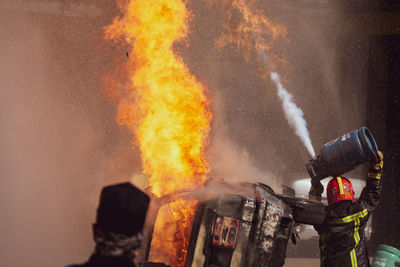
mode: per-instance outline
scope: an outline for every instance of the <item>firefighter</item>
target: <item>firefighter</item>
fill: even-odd
[[[368,219],[374,209],[378,205],[382,186],[381,176],[383,164],[383,154],[378,150],[378,158],[371,160],[366,185],[357,201],[354,200],[354,193],[351,181],[342,176],[332,178],[327,185],[327,190],[328,206],[326,210],[326,215],[323,224],[314,226],[319,235],[319,241],[322,267],[354,267],[356,266],[361,267],[370,266],[369,259],[366,247],[364,230]],[[310,191],[310,198],[320,200],[323,191],[323,187],[320,181],[312,181],[312,185]]]
[[[142,236],[142,232],[150,200],[149,196],[131,184],[129,183],[121,183],[104,187],[101,192],[99,205],[97,210],[96,221],[93,225],[93,236],[96,244],[94,252],[86,263],[78,265],[70,265],[66,267],[132,267],[136,266],[133,262],[141,243]]]

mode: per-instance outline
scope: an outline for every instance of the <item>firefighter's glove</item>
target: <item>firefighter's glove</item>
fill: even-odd
[[[383,166],[383,155],[381,151],[378,151],[377,153],[377,157],[373,158],[370,162],[370,165],[369,170],[371,172],[380,172],[382,170]]]
[[[321,180],[311,179],[311,187],[309,193],[309,198],[310,200],[314,200],[321,201],[321,197],[324,190],[323,186],[320,181]]]
[[[383,155],[381,151],[378,151],[377,156],[377,157],[371,160],[368,174],[368,178],[380,179],[381,177],[382,170],[383,166]]]

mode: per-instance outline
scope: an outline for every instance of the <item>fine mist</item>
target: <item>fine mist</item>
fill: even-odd
[[[0,255],[0,265],[10,267],[30,266],[37,267],[51,267],[86,261],[93,249],[91,232],[100,190],[104,185],[129,180],[132,174],[141,172],[140,152],[131,144],[132,134],[115,122],[116,104],[108,101],[104,92],[103,76],[115,71],[115,61],[124,64],[127,52],[121,47],[113,47],[103,39],[103,27],[109,24],[118,12],[116,3],[90,0],[78,3],[71,1],[20,1],[2,0],[0,4],[0,89],[0,145],[1,206],[3,213],[0,222],[2,237]],[[310,155],[287,122],[273,83],[258,76],[251,63],[245,61],[239,53],[230,46],[218,51],[214,44],[223,31],[222,23],[229,1],[220,1],[224,5],[210,7],[209,2],[192,0],[187,3],[193,14],[188,42],[176,45],[176,49],[195,76],[209,88],[211,105],[214,117],[208,154],[212,177],[221,178],[228,182],[263,182],[278,190],[279,184],[289,184],[296,179],[307,177],[304,164],[310,159]],[[287,26],[289,42],[278,47],[287,54],[288,69],[283,78],[285,87],[293,96],[297,105],[302,109],[316,153],[324,143],[365,124],[367,59],[368,41],[361,39],[347,38],[341,27],[343,18],[338,7],[324,2],[315,9],[300,6],[295,8],[279,4],[286,1],[258,1],[258,8],[275,22]]]
[[[107,23],[107,17],[100,8],[89,4],[76,6],[60,2],[36,1],[8,1],[0,3],[0,50],[1,56],[0,89],[0,143],[2,148],[0,153],[1,203],[2,216],[0,221],[1,235],[0,265],[10,267],[30,266],[41,267],[61,266],[85,261],[94,249],[91,226],[95,219],[95,213],[101,187],[107,184],[128,180],[134,170],[140,170],[140,161],[130,142],[132,137],[114,123],[115,109],[113,104],[106,101],[102,82],[102,78],[112,57],[105,54],[106,48],[100,47],[102,40],[102,26]]]
[[[286,59],[287,65],[280,74],[284,86],[293,97],[295,104],[302,110],[313,146],[317,155],[321,146],[345,133],[365,125],[366,115],[366,87],[368,42],[362,39],[350,38],[341,26],[345,16],[338,5],[326,2],[314,5],[300,4],[295,6],[275,1],[249,1],[263,14],[275,24],[285,26],[287,30],[287,41],[276,43],[274,52]],[[262,57],[248,62],[240,51],[228,45],[219,51],[214,44],[226,29],[222,25],[226,20],[226,13],[230,6],[229,1],[196,1],[189,4],[194,13],[192,24],[193,31],[189,39],[190,47],[181,49],[185,60],[192,72],[220,96],[225,116],[222,123],[215,123],[213,130],[224,127],[227,138],[241,151],[245,151],[251,160],[253,166],[263,172],[271,172],[281,183],[290,185],[296,179],[308,177],[304,164],[312,157],[287,121],[275,84],[271,79],[262,80],[258,72],[260,65],[255,61],[264,62]],[[240,20],[240,14],[234,12],[231,27],[234,28]],[[362,177],[362,173],[356,174],[355,178]]]

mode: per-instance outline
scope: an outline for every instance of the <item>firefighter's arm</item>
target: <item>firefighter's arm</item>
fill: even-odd
[[[324,190],[323,186],[320,181],[321,180],[315,179],[311,179],[311,187],[309,191],[309,199],[312,200],[321,201],[321,197]]]
[[[381,178],[382,180],[383,159],[383,155],[381,151],[378,151],[378,158],[371,160],[368,173],[368,176],[366,180],[366,185],[362,192],[360,196],[360,201],[362,201],[365,207],[370,211],[372,210],[379,204],[380,196],[382,189],[382,185]]]
[[[372,159],[370,162],[369,170],[368,174],[368,178],[376,179],[380,180],[381,178],[383,166],[383,155],[381,151],[378,151],[377,156],[377,158]]]

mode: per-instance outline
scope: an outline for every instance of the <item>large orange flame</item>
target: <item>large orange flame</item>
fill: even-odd
[[[105,28],[106,38],[110,39],[125,40],[131,47],[127,64],[130,82],[126,91],[118,106],[117,122],[128,126],[133,132],[135,136],[135,144],[140,148],[143,172],[150,177],[149,183],[151,191],[158,196],[184,190],[205,182],[205,175],[210,171],[205,158],[205,149],[210,128],[211,117],[208,101],[205,96],[205,88],[190,72],[179,56],[174,53],[173,46],[175,42],[184,40],[188,31],[188,20],[190,15],[183,0],[132,0],[118,3],[123,16],[115,18],[112,24]],[[171,257],[171,266],[181,266],[185,258],[191,219],[194,213],[195,203],[182,202],[175,202],[169,209],[176,224],[172,232],[165,232],[163,228],[168,218],[157,223],[152,240],[152,247],[159,247]]]

